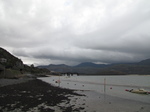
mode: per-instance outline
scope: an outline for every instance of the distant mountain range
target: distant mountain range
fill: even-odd
[[[84,75],[84,74],[89,75],[116,75],[135,74],[139,74],[143,75],[148,74],[150,75],[150,59],[143,60],[139,62],[135,63],[126,63],[108,64],[97,64],[90,62],[85,62],[75,66],[70,66],[63,64],[56,65],[52,64],[46,66],[42,66],[34,67],[34,65],[29,66],[24,64],[23,63],[20,59],[14,56],[10,53],[4,49],[0,47],[0,78],[6,76],[10,77],[19,76],[18,74],[30,73],[33,74],[39,75],[44,74],[48,74],[51,70],[51,72],[66,73],[78,73]]]
[[[80,74],[85,74],[90,75],[94,74],[95,75],[117,75],[134,74],[150,74],[150,59],[146,59],[136,63],[126,63],[110,64],[97,64],[90,62],[85,62],[75,66],[69,66],[64,64],[56,65],[51,64],[46,66],[37,66],[40,68],[46,68],[52,71],[63,73],[71,72],[72,73],[76,72]]]
[[[77,67],[97,67],[95,68],[102,67],[106,67],[108,65],[104,64],[97,64],[90,62],[85,62],[83,63],[82,63],[78,65],[74,66]]]

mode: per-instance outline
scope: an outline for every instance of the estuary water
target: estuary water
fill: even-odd
[[[106,95],[118,97],[126,99],[128,99],[142,102],[149,103],[150,103],[150,94],[148,95],[146,95],[131,93],[124,90],[129,89],[133,89],[142,88],[147,90],[150,91],[150,75],[143,75],[145,76],[137,75],[127,75],[125,76],[69,76],[71,77],[65,76],[54,76],[43,78],[38,78],[40,79],[55,86],[58,86],[64,88],[80,90],[88,90],[99,93],[100,94],[106,96]]]

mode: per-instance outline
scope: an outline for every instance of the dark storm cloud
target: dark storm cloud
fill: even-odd
[[[74,0],[44,0],[46,1],[39,0],[33,1],[35,0],[0,0],[0,45],[10,51],[17,56],[18,56],[26,63],[46,64],[53,63],[57,63],[75,64],[86,61],[107,63],[118,62],[132,62],[141,60],[150,57],[150,44],[149,46],[150,38],[150,1],[146,0],[128,0],[124,1],[116,0],[113,1],[109,0],[80,0],[82,1]]]

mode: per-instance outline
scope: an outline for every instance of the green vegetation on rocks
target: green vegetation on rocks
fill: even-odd
[[[36,76],[44,76],[50,74],[50,70],[44,68],[40,68],[34,67],[34,65],[29,66],[24,64],[23,64],[22,60],[14,56],[10,53],[4,49],[0,47],[0,78],[17,78],[21,77],[26,75],[24,74],[32,74]]]

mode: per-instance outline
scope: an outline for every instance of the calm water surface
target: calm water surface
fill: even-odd
[[[97,92],[100,94],[110,95],[112,96],[119,97],[123,98],[128,99],[150,103],[150,95],[146,95],[136,94],[124,91],[126,89],[143,88],[149,91],[150,91],[150,75],[145,76],[133,75],[129,75],[127,76],[69,76],[71,77],[63,76],[54,76],[43,78],[38,78],[46,82],[54,85],[55,86],[59,86],[63,88],[75,89],[80,90],[90,90],[96,92]],[[60,83],[57,83],[55,82],[59,80],[60,80]]]

